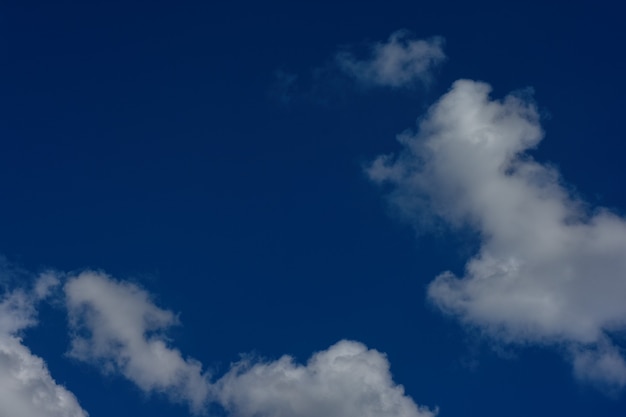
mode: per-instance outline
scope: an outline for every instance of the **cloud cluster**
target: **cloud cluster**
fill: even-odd
[[[6,294],[0,300],[0,415],[15,417],[86,417],[87,413],[81,407],[73,394],[53,380],[43,360],[31,352],[22,342],[20,331],[36,324],[36,304],[48,295],[50,289],[58,283],[52,275],[42,275],[32,291],[16,290]]]
[[[365,86],[382,86],[395,88],[411,86],[430,81],[432,69],[445,60],[445,55],[442,49],[443,40],[439,38],[424,40],[412,39],[409,33],[404,30],[393,32],[385,43],[378,42],[371,46],[371,56],[362,60],[357,58],[351,53],[347,51],[340,52],[336,56],[336,62],[341,70]]]
[[[463,277],[458,277],[448,271],[439,275],[428,287],[428,297],[436,306],[467,324],[479,327],[494,337],[507,342],[563,345],[573,364],[577,377],[620,388],[626,384],[626,364],[619,348],[611,342],[611,334],[625,329],[626,319],[626,221],[603,207],[590,211],[585,204],[568,193],[555,170],[534,160],[524,152],[538,145],[543,135],[534,104],[519,96],[510,95],[500,101],[489,98],[490,87],[484,83],[460,80],[431,108],[420,124],[417,133],[407,133],[399,137],[404,149],[396,156],[379,156],[367,170],[374,181],[391,185],[390,199],[400,212],[414,220],[430,212],[454,226],[473,228],[479,233],[481,244],[475,256],[467,262]]]
[[[218,403],[233,415],[243,417],[312,417],[322,414],[329,417],[433,417],[435,412],[416,405],[392,379],[386,357],[375,350],[369,350],[360,343],[343,341],[313,356],[306,366],[295,364],[292,358],[285,356],[275,362],[259,363],[244,361],[236,364],[222,377],[213,384],[202,370],[202,365],[196,360],[184,359],[179,351],[169,346],[163,332],[178,321],[174,314],[155,305],[146,291],[131,283],[118,281],[102,273],[88,271],[69,279],[65,285],[66,302],[73,331],[70,355],[97,366],[104,372],[120,373],[146,392],[161,392],[174,401],[188,403],[192,411],[199,413],[205,411],[208,403]]]
[[[43,360],[33,354],[22,343],[19,332],[36,324],[36,304],[47,296],[65,278],[64,297],[69,319],[71,343],[69,356],[97,367],[104,373],[122,375],[147,393],[162,393],[176,403],[186,403],[192,412],[203,414],[211,403],[221,405],[230,415],[242,417],[311,417],[323,414],[329,417],[435,417],[436,411],[417,405],[392,378],[389,363],[385,355],[352,341],[342,341],[312,356],[306,365],[297,364],[289,355],[270,362],[242,361],[233,365],[227,373],[213,383],[199,361],[183,357],[179,350],[172,348],[164,332],[170,327],[179,323],[176,315],[155,305],[149,293],[132,283],[117,280],[101,272],[87,271],[67,279],[62,275],[43,275],[30,291],[16,290],[4,295],[0,302],[0,414],[15,417],[87,417],[87,413],[80,407],[74,395],[52,379]]]

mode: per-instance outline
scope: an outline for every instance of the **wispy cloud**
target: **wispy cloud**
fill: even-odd
[[[35,355],[23,344],[20,334],[23,330],[36,324],[36,304],[47,296],[51,288],[59,283],[52,275],[43,274],[37,281],[33,290],[29,291],[18,289],[5,294],[0,300],[0,415],[15,417],[86,417],[87,413],[81,408],[74,395],[61,385],[57,384],[51,376],[43,359]]]
[[[610,332],[625,329],[626,319],[626,220],[606,209],[598,208],[589,213],[584,203],[567,192],[556,170],[535,161],[524,152],[538,145],[543,135],[534,103],[512,94],[499,101],[489,98],[490,87],[483,83],[461,80],[429,110],[416,133],[407,133],[398,137],[404,148],[397,156],[380,156],[369,166],[368,173],[374,181],[391,184],[390,199],[403,215],[414,219],[431,212],[453,226],[470,226],[480,234],[480,250],[467,262],[463,276],[459,278],[449,271],[439,275],[428,287],[428,298],[441,310],[457,317],[464,323],[479,327],[494,337],[505,342],[551,344],[562,346],[572,361],[577,377],[618,388],[626,384],[626,365],[618,347],[611,343]]]
[[[299,94],[297,90],[298,86],[298,75],[282,70],[275,70],[273,76],[273,81],[269,89],[269,96],[282,104],[287,105],[292,103]]]
[[[369,56],[363,59],[359,59],[351,51],[342,51],[336,55],[336,62],[341,70],[362,84],[369,86],[378,86],[398,88],[403,87],[409,87],[429,82],[432,77],[432,70],[446,59],[442,48],[443,44],[443,38],[434,38],[427,40],[414,39],[406,29],[392,33],[386,42],[378,42],[369,46]]]

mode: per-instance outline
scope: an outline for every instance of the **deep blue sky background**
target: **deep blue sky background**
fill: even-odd
[[[418,116],[458,78],[478,79],[493,84],[495,96],[533,86],[547,136],[535,154],[538,159],[552,162],[588,201],[623,211],[626,205],[623,189],[623,132],[626,61],[622,56],[626,32],[620,11],[593,1],[561,6],[556,2],[361,2],[233,2],[37,2],[2,2],[0,13],[0,253],[30,271],[51,268],[67,271],[94,268],[140,283],[158,296],[159,304],[180,313],[183,325],[171,334],[183,353],[197,358],[220,374],[244,351],[274,358],[288,352],[302,360],[342,338],[355,339],[388,354],[394,377],[418,403],[441,407],[441,416],[618,416],[626,413],[626,396],[610,396],[574,381],[567,363],[550,350],[505,348],[499,356],[487,344],[425,304],[424,286],[445,268],[458,271],[473,248],[471,236],[420,235],[390,216],[380,191],[363,174],[362,163],[396,148],[395,135],[414,126]],[[406,92],[360,89],[335,74],[312,75],[326,66],[340,46],[383,40],[402,27],[419,37],[444,36],[447,59],[429,88]],[[119,377],[100,377],[97,371],[62,356],[68,347],[63,311],[44,306],[41,325],[28,333],[28,345],[46,360],[54,377],[73,391],[91,416],[185,415],[186,410],[160,399],[149,399]],[[275,75],[278,70],[298,76],[296,88],[286,101],[281,95]]]

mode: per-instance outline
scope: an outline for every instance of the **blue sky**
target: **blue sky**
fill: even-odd
[[[567,6],[534,2],[344,2],[186,2],[23,2],[2,3],[0,14],[0,417],[157,416],[217,415],[238,417],[621,416],[626,412],[626,252],[626,198],[623,191],[624,28],[619,10],[586,1]]]

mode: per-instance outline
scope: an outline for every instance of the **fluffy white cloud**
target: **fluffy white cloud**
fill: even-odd
[[[443,41],[440,37],[429,40],[420,40],[412,39],[407,31],[402,30],[393,33],[385,43],[377,43],[371,46],[371,57],[365,60],[359,60],[351,52],[342,52],[336,55],[336,61],[340,69],[360,82],[365,85],[396,87],[404,87],[413,85],[419,82],[426,82],[430,80],[432,69],[446,58],[442,48]]]
[[[65,290],[71,325],[73,329],[71,356],[100,367],[105,372],[119,372],[147,392],[154,391],[166,393],[174,400],[188,402],[194,412],[203,412],[210,403],[220,404],[235,417],[312,417],[321,415],[332,417],[433,417],[437,412],[416,405],[404,392],[403,387],[394,383],[389,370],[389,363],[384,355],[357,342],[343,341],[313,356],[306,366],[295,364],[292,358],[285,356],[275,362],[255,363],[244,361],[236,364],[222,377],[213,384],[201,370],[201,364],[193,360],[184,360],[178,350],[168,347],[161,332],[178,321],[173,313],[155,306],[147,292],[133,284],[116,280],[102,273],[85,272],[67,281]]]
[[[495,337],[508,342],[550,343],[568,346],[577,377],[620,387],[626,384],[626,365],[618,348],[609,342],[608,333],[625,329],[626,319],[626,221],[607,209],[599,208],[590,213],[584,203],[571,196],[561,184],[558,173],[553,168],[538,163],[524,152],[538,144],[543,136],[533,103],[511,94],[502,100],[493,100],[489,97],[490,87],[483,83],[461,80],[429,110],[415,134],[404,134],[399,138],[404,147],[399,156],[380,156],[369,168],[369,175],[375,181],[392,184],[390,199],[403,215],[417,221],[428,212],[455,226],[470,226],[479,232],[481,244],[477,254],[466,264],[464,275],[460,278],[449,272],[442,273],[427,287],[430,300],[442,310],[457,316],[465,323],[480,327]]]
[[[375,350],[369,350],[359,342],[341,341],[328,349],[313,355],[306,365],[297,365],[290,356],[284,356],[275,362],[251,364],[244,361],[234,366],[217,384],[219,400],[235,417],[343,417],[433,417],[437,412],[416,405],[411,398],[405,395],[403,387],[394,383],[389,370],[389,363],[384,355]]]
[[[179,351],[169,347],[163,331],[179,322],[172,312],[158,308],[150,299],[148,293],[131,283],[119,282],[101,273],[88,271],[68,280],[64,287],[70,323],[73,331],[70,356],[100,366],[104,372],[119,372],[146,392],[159,392],[167,395],[176,402],[186,402],[194,412],[201,412],[209,395],[210,385],[200,363],[192,359],[184,359]]]
[[[36,303],[47,296],[51,288],[58,283],[51,275],[43,275],[37,282],[32,292],[17,290],[5,295],[0,302],[0,415],[15,417],[86,417],[87,413],[81,408],[73,394],[53,380],[44,361],[23,345],[19,333],[24,329],[36,324]]]

